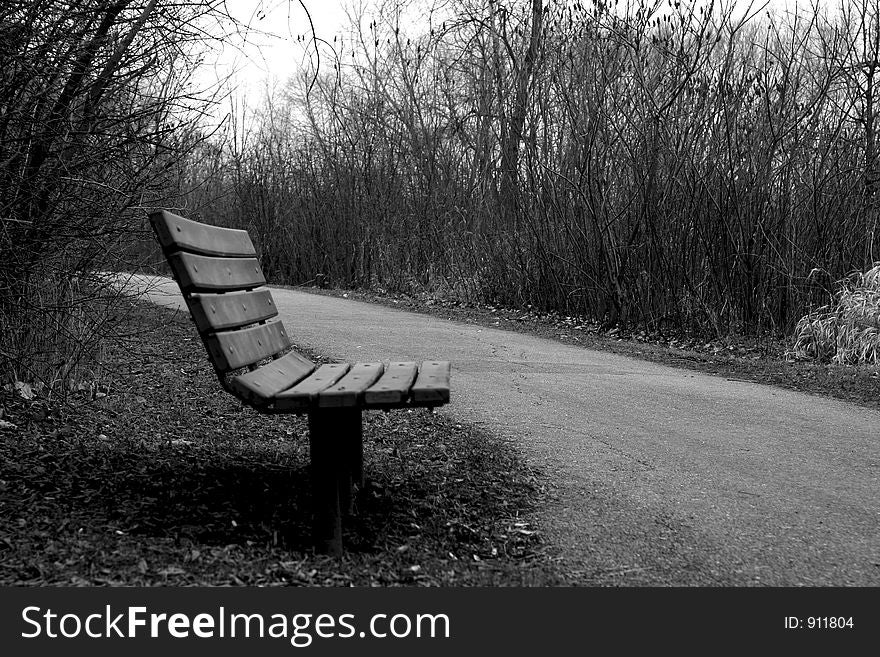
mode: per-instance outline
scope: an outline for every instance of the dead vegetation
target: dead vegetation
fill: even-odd
[[[794,344],[790,353],[792,357],[842,365],[877,364],[880,351],[880,262],[872,268],[841,281],[833,302],[807,314],[799,320],[795,329]]]

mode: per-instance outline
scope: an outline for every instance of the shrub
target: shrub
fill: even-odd
[[[858,273],[842,282],[833,303],[822,307],[802,317],[796,324],[793,347],[789,355],[798,359],[811,359],[839,364],[877,364],[880,351],[880,262],[867,271]]]

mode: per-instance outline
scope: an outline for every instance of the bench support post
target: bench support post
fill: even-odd
[[[317,552],[342,556],[341,505],[340,493],[348,478],[347,468],[343,467],[344,460],[340,458],[342,442],[340,438],[341,425],[332,410],[316,410],[308,413],[311,464],[313,519],[313,541]]]

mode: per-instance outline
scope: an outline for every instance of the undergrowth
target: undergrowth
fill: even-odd
[[[842,365],[861,364],[877,364],[880,356],[880,262],[872,268],[841,281],[833,302],[802,317],[796,325],[793,346],[789,354],[796,359],[809,359]]]

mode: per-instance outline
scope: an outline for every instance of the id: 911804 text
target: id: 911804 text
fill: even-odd
[[[832,616],[820,617],[811,617],[801,618],[794,616],[787,616],[785,619],[785,629],[853,629],[854,625],[853,617],[836,617]]]

